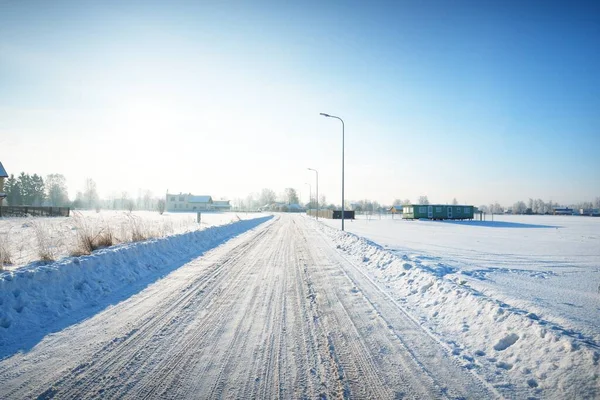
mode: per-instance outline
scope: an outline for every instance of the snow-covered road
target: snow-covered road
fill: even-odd
[[[48,336],[28,352],[16,354],[0,362],[0,398],[343,398],[495,398],[499,395],[487,384],[459,363],[449,351],[424,329],[374,281],[338,251],[330,238],[312,227],[307,219],[300,216],[281,215],[233,239],[178,269],[134,296],[78,324]]]

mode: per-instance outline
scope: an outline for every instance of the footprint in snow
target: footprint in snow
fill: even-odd
[[[497,351],[502,351],[513,345],[519,338],[518,334],[512,333],[499,340],[493,348]]]

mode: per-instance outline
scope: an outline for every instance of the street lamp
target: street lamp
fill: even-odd
[[[316,174],[316,207],[317,211],[316,216],[316,220],[318,220],[319,208],[318,189],[318,171],[315,169],[311,168],[307,168],[307,169],[315,172]]]
[[[344,125],[344,121],[339,117],[332,115],[330,115],[325,113],[321,113],[319,114],[325,117],[332,118],[334,118],[340,120],[342,124],[342,227],[342,231],[344,231],[344,219],[345,215],[344,194],[344,136],[345,136],[344,132],[345,128]]]
[[[312,200],[312,188],[310,183],[304,183],[309,186],[309,207],[310,207]]]

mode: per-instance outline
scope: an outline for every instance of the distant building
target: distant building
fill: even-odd
[[[230,211],[231,209],[231,205],[229,200],[213,200],[212,206],[215,211]]]
[[[1,162],[0,163],[0,206],[2,206],[2,202],[6,195],[4,192],[4,179],[9,177]]]
[[[575,210],[567,207],[562,208],[558,207],[555,207],[553,210],[553,214],[556,215],[573,215]]]
[[[403,212],[403,206],[401,205],[395,205],[391,207],[387,210],[387,211],[393,214],[402,214]]]
[[[403,205],[403,219],[429,219],[438,220],[451,219],[456,220],[469,219],[473,219],[474,215],[474,206],[470,205],[438,205],[434,204],[432,205],[411,204],[407,205]]]
[[[189,211],[191,212],[196,211],[214,211],[213,202],[212,197],[207,195],[201,196],[197,196],[190,194],[183,194],[166,194],[166,211],[174,211],[178,212]]]
[[[583,209],[583,208],[578,211],[580,211],[580,215],[591,216],[600,216],[600,209],[594,208],[596,209]]]

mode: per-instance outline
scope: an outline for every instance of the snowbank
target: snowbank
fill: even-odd
[[[94,211],[84,210],[72,212],[70,217],[62,217],[0,218],[0,266],[7,270],[12,270],[20,268],[32,262],[40,260],[40,250],[51,255],[54,260],[68,256],[78,247],[77,242],[78,231],[83,227],[96,234],[102,231],[110,231],[114,235],[115,243],[126,243],[131,241],[133,225],[149,237],[156,238],[195,231],[213,226],[220,226],[243,219],[256,219],[257,213],[235,213],[231,212],[217,213],[202,213],[201,224],[197,223],[196,213],[165,213],[161,215],[156,212],[146,211],[119,211],[103,210],[98,213]],[[9,261],[2,263],[3,254]]]
[[[529,396],[552,398],[598,398],[600,394],[600,350],[596,344],[588,341],[575,333],[543,319],[526,310],[514,308],[498,300],[488,297],[467,285],[465,281],[454,275],[449,280],[443,271],[438,271],[411,261],[409,257],[391,252],[364,238],[319,224],[314,224],[325,234],[356,264],[366,268],[370,276],[387,289],[388,293],[458,357],[466,368],[474,369],[502,392],[516,398],[525,398]]]
[[[272,215],[205,229],[142,242],[125,244],[96,251],[89,256],[71,257],[46,265],[33,264],[19,269],[0,273],[0,358],[9,355],[20,349],[33,345],[45,335],[92,315],[97,310],[134,293],[159,277],[173,270],[206,251],[245,231],[249,230],[270,219]]]

